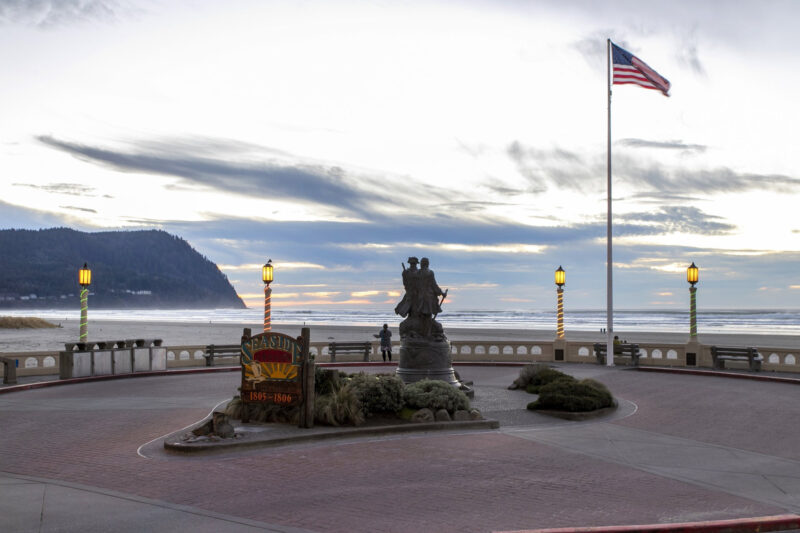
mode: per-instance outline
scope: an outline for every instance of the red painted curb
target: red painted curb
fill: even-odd
[[[493,533],[668,533],[747,533],[781,531],[800,528],[800,515],[789,514],[749,518],[712,521],[663,524],[615,526],[538,529],[503,531],[496,531]]]
[[[795,384],[800,384],[800,378],[752,374],[748,374],[710,370],[676,368],[656,367],[636,367],[637,371],[696,375],[740,379]]]
[[[5,387],[0,387],[0,394],[15,392],[26,390],[42,388],[53,386],[119,379],[142,377],[204,373],[239,371],[241,366],[231,366],[229,367],[211,367],[141,372],[126,374],[95,376],[90,376],[77,378],[59,379]]]

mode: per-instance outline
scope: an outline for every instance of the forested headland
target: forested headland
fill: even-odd
[[[65,227],[39,230],[0,230],[0,308],[13,309],[74,307],[79,294],[78,271],[86,261],[92,272],[92,282],[90,288],[91,308],[245,308],[244,304],[227,278],[214,263],[192,248],[184,239],[159,230],[130,231],[80,232]]]

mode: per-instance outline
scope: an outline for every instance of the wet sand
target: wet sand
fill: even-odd
[[[89,323],[89,340],[162,339],[165,346],[221,344],[238,344],[244,327],[251,328],[253,333],[260,333],[263,324],[197,323],[155,322],[94,320]],[[79,334],[78,320],[62,320],[58,329],[0,329],[0,353],[62,350],[65,342],[77,342]],[[448,328],[445,322],[445,332],[450,340],[465,340],[550,341],[555,338],[555,330],[476,328]],[[699,333],[699,343],[706,344],[800,349],[800,336],[759,335],[753,334],[707,334]],[[311,325],[311,341],[356,341],[373,340],[381,325],[377,323],[374,327],[337,325]],[[631,342],[646,343],[668,343],[680,344],[688,342],[688,332],[634,332],[616,331],[621,339]],[[603,342],[607,337],[598,331],[568,331],[565,340]],[[299,324],[273,324],[273,331],[298,336],[303,326]],[[392,328],[393,340],[399,341],[398,328]]]

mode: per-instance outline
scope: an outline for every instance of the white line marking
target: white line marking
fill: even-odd
[[[227,399],[221,401],[214,406],[208,414],[201,419],[197,421],[191,423],[183,428],[176,431],[172,431],[168,433],[155,438],[140,446],[137,450],[137,454],[141,457],[147,459],[151,458],[146,456],[141,453],[142,448],[158,440],[175,433],[183,431],[193,426],[206,419],[222,404],[231,401]]]

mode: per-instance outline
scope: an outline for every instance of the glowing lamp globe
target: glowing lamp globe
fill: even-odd
[[[562,288],[565,283],[565,273],[564,269],[560,266],[559,267],[555,272],[555,281],[556,285],[560,288]]]
[[[270,259],[262,268],[262,280],[265,284],[269,285],[273,280],[273,266]]]
[[[79,284],[84,287],[91,285],[91,271],[85,262],[83,268],[79,269]]]
[[[687,281],[693,286],[698,282],[699,276],[699,269],[693,262],[687,269]]]

